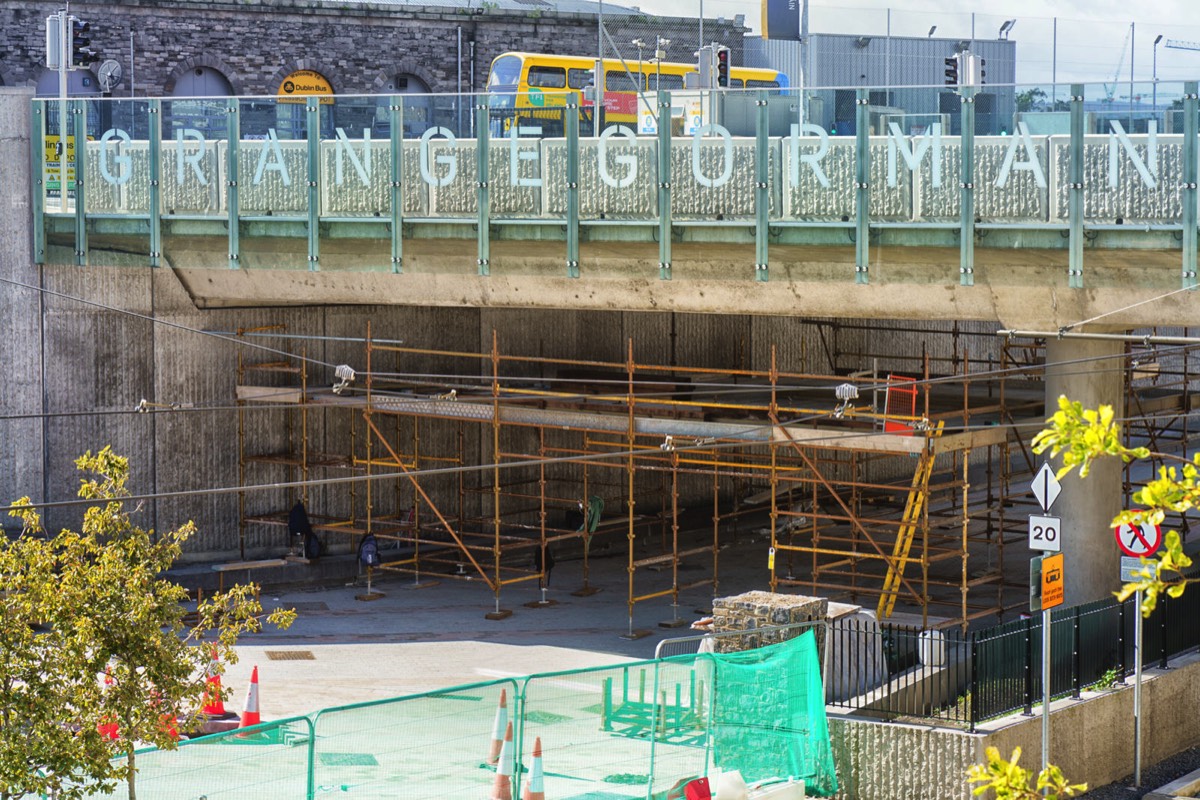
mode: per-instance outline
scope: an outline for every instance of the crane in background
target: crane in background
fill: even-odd
[[[1120,77],[1126,52],[1128,51],[1133,29],[1132,24],[1127,31],[1111,83],[1104,83],[1105,97],[1105,102],[1112,102],[1116,89],[1119,84]]]
[[[1181,40],[1167,39],[1164,42],[1164,48],[1196,51],[1200,51],[1200,42],[1194,42]]]

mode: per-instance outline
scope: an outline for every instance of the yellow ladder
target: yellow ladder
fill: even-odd
[[[932,474],[935,458],[934,454],[927,450],[921,454],[912,480],[900,526],[894,545],[877,610],[877,617],[881,619],[890,617],[893,612],[912,544],[925,508],[928,484]],[[945,421],[939,421],[932,437],[940,437]]]

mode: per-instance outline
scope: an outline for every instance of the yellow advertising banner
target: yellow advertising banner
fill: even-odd
[[[44,136],[44,149],[45,187],[48,192],[56,195],[61,189],[61,170],[64,157],[69,165],[67,169],[67,191],[74,191],[75,175],[75,136],[68,136],[66,142],[65,153],[62,152],[61,137],[56,134]],[[88,137],[90,141],[94,137]]]

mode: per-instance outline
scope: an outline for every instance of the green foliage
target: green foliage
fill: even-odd
[[[998,800],[1056,800],[1073,797],[1087,790],[1087,784],[1069,785],[1057,766],[1050,765],[1037,775],[1036,782],[1031,785],[1033,773],[1019,766],[1020,747],[1014,749],[1011,759],[1006,761],[995,747],[988,747],[985,752],[987,761],[986,765],[973,765],[968,772],[968,783],[979,784],[973,788],[973,794],[982,795],[990,790]]]
[[[1052,456],[1062,455],[1063,466],[1057,472],[1059,477],[1079,467],[1081,477],[1086,477],[1091,463],[1102,456],[1117,456],[1126,462],[1152,455],[1148,448],[1126,448],[1120,442],[1120,427],[1115,423],[1112,407],[1104,405],[1095,410],[1084,410],[1081,404],[1060,396],[1058,403],[1060,409],[1048,420],[1049,426],[1033,438],[1034,453],[1050,450]],[[1166,511],[1184,513],[1200,505],[1200,452],[1178,470],[1173,466],[1160,467],[1158,476],[1133,495],[1133,500],[1144,509],[1123,511],[1114,518],[1113,524],[1161,524]],[[1125,584],[1116,595],[1122,601],[1139,591],[1143,591],[1142,614],[1147,617],[1154,609],[1160,596],[1180,597],[1189,582],[1181,572],[1193,563],[1182,551],[1181,539],[1176,531],[1167,530],[1164,537],[1165,547],[1152,559],[1142,559],[1143,566],[1135,580]]]
[[[1064,395],[1058,398],[1059,410],[1048,420],[1049,426],[1034,437],[1032,444],[1033,452],[1039,454],[1049,450],[1052,457],[1061,456],[1063,465],[1056,473],[1059,478],[1077,468],[1081,477],[1086,477],[1094,460],[1103,456],[1119,456],[1125,463],[1151,454],[1147,448],[1126,448],[1121,443],[1120,427],[1116,424],[1112,407],[1103,405],[1096,409],[1084,409],[1080,403],[1069,401]]]
[[[1017,92],[1015,97],[1016,103],[1016,111],[1021,112],[1040,111],[1044,110],[1045,104],[1047,97],[1044,91],[1039,88],[1035,87],[1024,91]]]
[[[214,648],[222,662],[236,662],[235,644],[240,634],[261,629],[261,609],[253,586],[239,586],[201,602],[194,625],[185,624],[187,590],[161,575],[174,564],[195,527],[192,523],[160,535],[137,527],[124,507],[129,461],[107,449],[78,458],[76,465],[84,475],[78,495],[95,502],[84,514],[81,530],[49,535],[26,497],[9,513],[24,523],[20,537],[0,540],[0,766],[0,798],[47,793],[69,800],[127,781],[131,800],[135,799],[135,748],[150,745],[169,750],[177,746],[174,719],[187,716],[202,704],[207,685],[203,674]],[[288,627],[295,613],[276,611],[265,619],[274,626]],[[114,741],[99,735],[97,725],[115,722],[119,733]]]
[[[1119,674],[1115,668],[1108,668],[1093,685],[1094,689],[1101,691],[1109,689],[1115,686],[1118,682]]]

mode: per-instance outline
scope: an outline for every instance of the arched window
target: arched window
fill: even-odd
[[[187,128],[197,130],[207,138],[221,138],[227,129],[227,118],[224,99],[233,94],[231,82],[218,70],[204,65],[189,70],[178,77],[172,90],[169,105],[164,114],[163,138],[173,138],[176,131]]]
[[[420,95],[420,97],[406,98],[403,103],[404,131],[405,137],[418,136],[433,125],[433,109],[429,86],[423,79],[410,73],[399,73],[391,78],[387,83],[384,90],[389,94],[410,95]],[[387,136],[390,128],[389,124],[388,99],[381,97],[376,102],[376,109],[374,131],[377,135]]]

